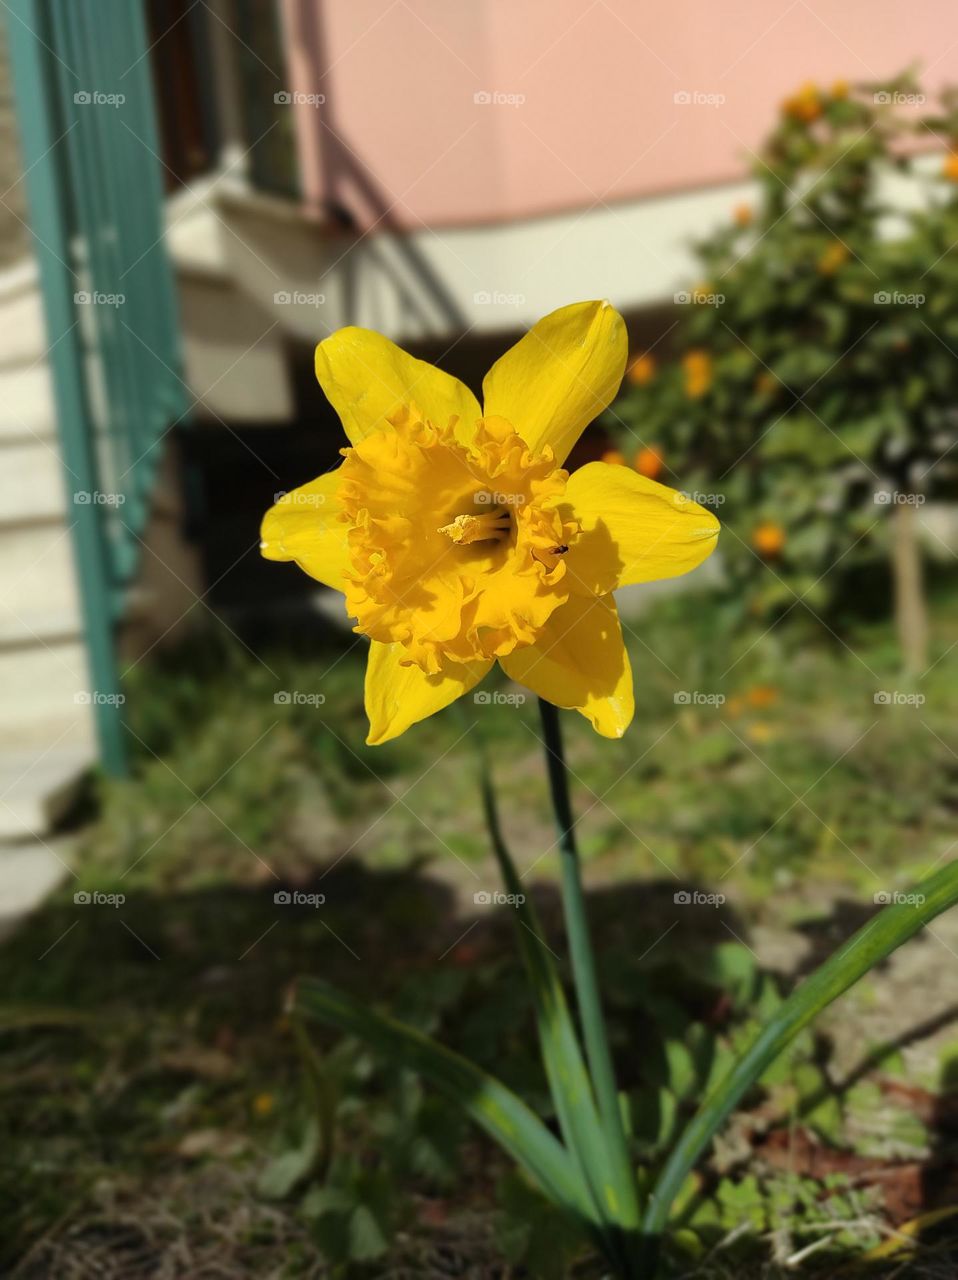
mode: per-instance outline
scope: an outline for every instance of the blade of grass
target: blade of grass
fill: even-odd
[[[648,1205],[644,1225],[649,1240],[659,1237],[667,1224],[672,1203],[703,1150],[730,1113],[770,1063],[787,1047],[791,1040],[825,1008],[932,919],[958,902],[958,859],[917,886],[914,892],[922,901],[901,902],[885,907],[796,989],[762,1029],[756,1039],[705,1100],[688,1125],[661,1172]],[[654,1259],[649,1258],[649,1274],[654,1274]]]

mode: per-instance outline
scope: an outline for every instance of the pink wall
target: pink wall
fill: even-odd
[[[674,1],[653,6],[623,0],[437,0],[282,0],[292,89],[302,94],[324,94],[325,105],[296,107],[304,188],[310,203],[333,197],[367,225],[414,227],[473,223],[579,207],[739,178],[781,99],[805,81],[872,81],[920,61],[926,88],[958,77],[958,24],[955,10],[943,0],[798,0]],[[720,105],[679,104],[674,95],[725,95]],[[475,102],[479,92],[518,96],[520,104]]]

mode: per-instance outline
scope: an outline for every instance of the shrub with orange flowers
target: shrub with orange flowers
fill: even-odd
[[[607,423],[627,423],[617,442],[627,455],[656,453],[665,483],[680,475],[684,486],[706,491],[724,521],[723,574],[734,612],[773,618],[798,599],[832,628],[854,593],[845,588],[867,574],[881,600],[894,598],[907,665],[922,668],[922,555],[916,530],[923,499],[953,490],[958,479],[958,359],[958,89],[945,91],[921,119],[914,109],[920,87],[907,75],[883,84],[803,85],[787,97],[754,165],[759,197],[729,211],[729,222],[697,245],[696,284],[666,322],[655,376],[631,376]],[[886,175],[898,171],[923,184],[928,197],[917,213],[888,208]],[[916,131],[927,143],[931,129],[945,153],[932,171],[906,142]],[[889,214],[895,214],[896,235],[888,237]]]

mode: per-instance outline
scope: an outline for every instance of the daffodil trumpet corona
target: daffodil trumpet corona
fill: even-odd
[[[613,594],[617,587],[684,574],[704,560],[716,544],[719,526],[715,516],[682,494],[628,468],[592,461],[570,474],[563,465],[585,426],[611,403],[626,369],[628,346],[624,321],[609,303],[593,301],[568,305],[543,318],[493,365],[483,381],[483,405],[462,381],[406,353],[377,332],[347,326],[317,345],[316,375],[349,440],[339,467],[284,495],[262,520],[261,551],[268,559],[294,561],[310,576],[344,593],[347,612],[370,642],[365,691],[371,745],[386,742],[471,690],[498,660],[508,676],[554,705],[579,711],[604,736],[620,738],[634,715],[632,679]]]

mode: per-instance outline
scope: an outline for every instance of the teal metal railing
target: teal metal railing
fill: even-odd
[[[172,270],[164,242],[164,197],[147,34],[141,0],[6,0],[7,25],[34,245],[40,273],[57,415],[102,763],[109,772],[124,773],[126,756],[115,637],[139,558],[162,441],[171,426],[186,416],[188,399],[181,375],[178,320]]]

